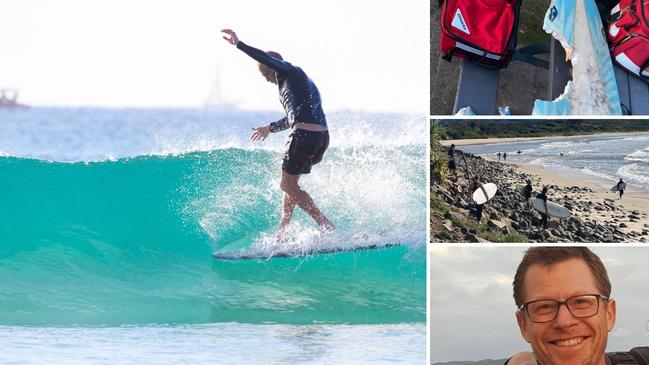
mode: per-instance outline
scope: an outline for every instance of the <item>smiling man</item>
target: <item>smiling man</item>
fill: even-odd
[[[614,327],[616,316],[616,301],[610,298],[611,286],[606,269],[598,256],[585,247],[534,247],[527,250],[517,270],[514,280],[514,298],[518,309],[516,317],[522,336],[531,346],[539,365],[607,365],[606,350],[608,334]],[[525,362],[509,361],[509,364]]]

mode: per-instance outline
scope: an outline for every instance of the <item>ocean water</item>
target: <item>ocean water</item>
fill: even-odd
[[[593,136],[569,138],[557,140],[541,140],[522,142],[461,146],[459,150],[481,155],[488,155],[494,157],[498,152],[507,153],[507,160],[524,162],[542,166],[551,171],[576,175],[583,179],[597,183],[607,187],[613,186],[621,177],[627,184],[627,188],[631,191],[646,191],[649,187],[649,135],[628,135],[611,137]]]
[[[212,259],[212,252],[244,237],[259,241],[273,234],[280,217],[279,167],[287,133],[275,134],[262,144],[248,141],[251,128],[282,117],[277,113],[227,110],[33,108],[29,110],[0,111],[0,346],[4,349],[0,362],[17,364],[50,362],[83,363],[161,363],[165,356],[175,363],[204,363],[219,359],[236,364],[263,358],[266,363],[344,363],[352,354],[357,363],[422,363],[425,358],[425,246],[426,215],[426,121],[419,116],[351,113],[329,114],[332,143],[324,159],[301,183],[338,228],[335,233],[323,237],[303,211],[296,211],[285,246],[298,253],[302,244],[399,245],[381,249],[264,260],[220,261]],[[360,347],[349,350],[356,338]],[[122,354],[108,355],[112,348]],[[77,350],[82,343],[88,350]]]

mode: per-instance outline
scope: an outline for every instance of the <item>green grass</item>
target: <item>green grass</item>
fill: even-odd
[[[431,193],[430,202],[430,206],[431,212],[434,211],[438,212],[444,216],[446,218],[447,215],[449,215],[450,208],[449,207],[443,200],[443,199]]]
[[[518,43],[519,47],[537,43],[548,43],[551,37],[542,29],[544,16],[546,11],[549,6],[549,0],[523,0],[521,7],[518,38]]]

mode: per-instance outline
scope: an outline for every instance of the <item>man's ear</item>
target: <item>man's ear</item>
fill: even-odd
[[[607,304],[606,307],[607,331],[608,329],[609,333],[614,327],[615,326],[616,318],[616,302],[614,299],[610,299]]]
[[[527,329],[526,322],[526,320],[522,311],[516,311],[516,319],[522,336],[525,340],[526,342],[530,343],[530,338],[529,333]]]

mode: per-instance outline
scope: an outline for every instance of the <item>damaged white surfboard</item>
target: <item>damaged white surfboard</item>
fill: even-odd
[[[602,23],[594,0],[552,0],[545,16],[543,29],[560,42],[566,52],[566,61],[570,60],[572,64],[572,80],[567,83],[563,93],[553,101],[536,100],[534,104],[533,115],[621,115],[622,111],[611,59],[606,40],[602,31]]]

